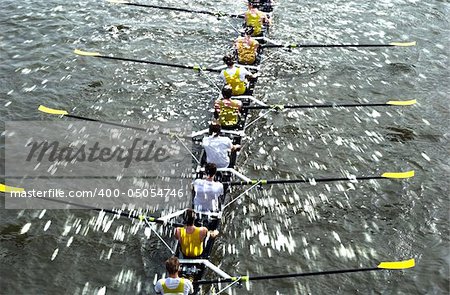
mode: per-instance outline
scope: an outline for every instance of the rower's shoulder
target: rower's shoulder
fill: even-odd
[[[195,179],[193,182],[193,185],[202,185],[200,184],[204,183],[204,179],[197,178],[199,179]]]

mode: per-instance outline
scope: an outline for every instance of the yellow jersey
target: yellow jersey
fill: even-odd
[[[256,49],[259,44],[259,42],[251,38],[249,43],[245,38],[238,38],[236,42],[236,48],[238,55],[238,62],[241,64],[246,64],[250,65],[255,63],[257,55],[256,50]]]
[[[187,233],[186,228],[184,228],[184,227],[180,229],[180,238],[181,236],[180,247],[182,252],[185,257],[191,257],[189,258],[200,256],[203,252],[203,242],[201,238],[201,228],[199,227],[194,227],[194,231],[191,233]]]
[[[252,26],[254,30],[252,36],[257,36],[261,35],[262,31],[263,19],[265,15],[264,13],[260,11],[256,11],[254,15],[251,11],[247,11],[245,14],[246,20],[246,26]]]
[[[219,122],[222,127],[231,126],[233,126],[237,124],[239,120],[239,111],[240,105],[239,101],[235,100],[225,99],[227,100],[220,100],[215,103],[215,108],[219,115]]]
[[[175,288],[168,288],[165,281],[161,283],[163,291],[163,294],[184,294],[184,291],[185,279],[181,277],[178,286]]]
[[[245,93],[246,89],[246,82],[240,80],[240,68],[237,68],[234,74],[230,75],[226,70],[223,73],[227,84],[231,86],[233,95],[241,95]]]

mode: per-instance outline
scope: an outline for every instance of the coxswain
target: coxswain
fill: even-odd
[[[204,137],[202,141],[202,145],[206,153],[207,163],[212,163],[216,164],[217,168],[227,168],[230,163],[230,159],[228,153],[241,149],[241,145],[233,145],[232,140],[228,137],[224,136],[220,136],[221,126],[214,123],[209,125],[209,130],[210,136]]]
[[[160,295],[169,294],[174,294],[185,295],[192,294],[194,291],[193,286],[190,280],[184,278],[180,278],[178,273],[179,273],[180,264],[177,257],[174,256],[165,261],[168,278],[159,279],[154,289],[156,294]]]
[[[254,29],[252,36],[257,37],[262,36],[263,32],[263,27],[264,25],[268,25],[270,24],[270,20],[268,16],[263,12],[258,10],[258,6],[259,2],[255,2],[251,0],[248,3],[248,9],[245,13],[245,25],[248,26],[252,26]]]
[[[248,79],[256,79],[256,76],[252,74],[246,69],[243,67],[236,67],[234,59],[232,55],[225,55],[223,58],[224,63],[226,64],[227,68],[221,71],[220,76],[223,82],[231,86],[233,95],[243,95],[247,90]]]
[[[185,210],[184,217],[184,227],[175,229],[175,238],[179,241],[180,249],[182,253],[184,258],[198,258],[203,252],[203,243],[208,234],[213,238],[217,236],[218,232],[219,231],[215,230],[210,233],[206,227],[198,227],[194,225],[196,217],[196,212],[191,208]]]
[[[247,26],[244,31],[244,36],[236,39],[234,46],[237,52],[238,59],[238,63],[241,64],[251,65],[255,63],[257,59],[258,54],[259,42],[251,37],[254,31],[253,26]]]
[[[232,95],[232,89],[229,85],[225,85],[222,90],[222,97],[215,101],[215,109],[216,119],[217,117],[222,128],[232,128],[238,124],[240,116],[240,110],[242,106],[242,101],[238,100],[231,99]]]
[[[205,166],[206,179],[197,179],[193,182],[193,186],[195,194],[194,200],[193,201],[195,210],[198,212],[219,212],[219,197],[223,195],[224,191],[223,184],[219,182],[214,180],[217,170],[217,166],[213,163],[207,163]]]

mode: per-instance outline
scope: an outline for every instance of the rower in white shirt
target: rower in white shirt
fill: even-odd
[[[202,144],[205,150],[207,158],[207,163],[212,163],[216,164],[217,168],[226,168],[229,166],[230,162],[229,152],[232,152],[240,149],[241,145],[233,145],[231,139],[224,136],[220,136],[221,128],[220,124],[211,124],[209,127],[210,136],[204,137],[202,141]]]
[[[215,212],[219,211],[219,197],[223,195],[224,191],[223,184],[214,180],[215,175],[217,171],[217,166],[213,163],[207,163],[205,166],[206,179],[196,179],[193,183],[195,194],[194,201],[194,207],[197,212]]]

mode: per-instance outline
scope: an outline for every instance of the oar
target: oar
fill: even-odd
[[[242,107],[245,109],[298,109],[317,108],[327,108],[350,107],[368,107],[391,106],[410,106],[416,104],[417,101],[415,100],[399,101],[390,101],[383,103],[368,103],[346,104],[326,104],[304,105],[281,105],[277,104],[262,106],[263,105],[247,106]]]
[[[17,192],[22,192],[25,190],[22,188],[10,186],[3,184],[0,183],[0,192],[6,193]]]
[[[393,42],[386,44],[283,44],[270,44],[262,45],[262,47],[267,48],[332,48],[355,47],[409,47],[414,46],[416,45],[416,41],[412,42]]]
[[[75,115],[71,115],[68,111],[64,110],[53,109],[42,105],[41,104],[38,108],[39,111],[49,114],[53,115],[64,116],[81,120],[94,122],[98,122],[104,124],[120,127],[132,129],[147,132],[151,132],[151,128],[145,128],[128,125],[119,123],[112,122],[96,119],[85,117]]]
[[[386,172],[380,175],[372,176],[360,176],[351,178],[347,177],[333,178],[327,178],[305,179],[274,179],[272,180],[256,179],[249,181],[245,181],[227,182],[224,184],[231,185],[253,185],[259,182],[261,185],[284,184],[308,183],[315,182],[324,182],[347,181],[361,180],[384,179],[405,179],[413,177],[416,173],[412,170],[405,172]]]
[[[227,283],[236,282],[256,281],[261,280],[266,280],[288,278],[300,277],[315,276],[336,274],[349,273],[370,271],[389,270],[400,270],[407,269],[411,268],[415,266],[415,260],[413,259],[403,261],[385,262],[379,263],[376,267],[364,268],[343,269],[337,270],[322,271],[314,272],[298,273],[278,274],[272,275],[250,276],[236,276],[229,278],[218,279],[210,280],[204,280],[194,281],[193,283],[198,285],[205,284]]]
[[[218,11],[217,12],[201,10],[194,10],[182,8],[171,7],[146,4],[136,3],[127,1],[115,0],[107,0],[108,2],[113,3],[139,7],[150,8],[165,10],[177,11],[182,12],[193,13],[211,15],[213,16],[220,17],[224,16],[240,18],[244,18],[244,16],[243,15],[235,14],[231,14]]]
[[[95,57],[114,60],[134,62],[137,63],[142,63],[156,65],[171,67],[178,68],[194,70],[199,71],[203,71],[216,72],[220,73],[221,71],[222,70],[216,69],[203,67],[198,65],[191,66],[178,64],[166,63],[153,61],[134,59],[130,58],[118,57],[103,55],[97,52],[91,52],[83,51],[75,48],[74,53],[81,56]]]
[[[155,217],[147,216],[134,212],[128,211],[103,209],[88,205],[75,203],[70,202],[59,199],[53,198],[40,198],[43,200],[75,206],[76,207],[88,209],[96,211],[102,211],[111,214],[118,215],[124,217],[138,219],[141,221],[145,221],[155,223],[170,225],[174,227],[183,227],[184,225],[180,223],[168,222],[159,219]],[[24,188],[15,187],[6,185],[0,183],[0,192],[7,193],[26,193]]]
[[[142,131],[148,133],[152,133],[157,132],[158,134],[170,136],[172,137],[175,136],[179,138],[187,138],[191,139],[191,136],[186,136],[170,132],[165,133],[160,131],[154,130],[150,128],[145,128],[118,123],[107,121],[85,117],[74,115],[69,114],[68,111],[55,109],[40,105],[37,109],[42,112],[53,115],[63,116],[80,120],[88,121],[93,122],[97,122],[108,125],[137,130]],[[145,178],[147,177],[142,177]]]

